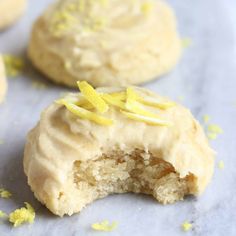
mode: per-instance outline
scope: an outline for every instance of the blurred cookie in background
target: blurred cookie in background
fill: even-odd
[[[164,1],[156,0],[117,0],[109,1],[105,0],[101,1],[86,0],[57,0],[54,4],[50,6],[36,22],[33,27],[31,38],[28,50],[29,57],[35,66],[49,78],[58,83],[72,87],[76,87],[76,81],[81,80],[85,80],[96,86],[121,86],[131,84],[140,84],[154,79],[170,71],[175,66],[179,59],[181,54],[181,41],[176,29],[176,20],[173,11]]]
[[[0,30],[2,30],[8,27],[17,21],[19,18],[24,12],[26,8],[27,2],[26,0],[1,0],[0,3]]]

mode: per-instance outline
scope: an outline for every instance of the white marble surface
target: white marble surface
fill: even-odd
[[[22,157],[26,134],[35,124],[39,118],[40,112],[63,91],[68,89],[56,86],[47,81],[29,65],[24,75],[14,80],[9,80],[9,91],[5,105],[0,106],[0,139],[4,140],[4,144],[0,146],[0,185],[10,190],[13,194],[13,198],[9,200],[0,199],[0,209],[9,212],[21,206],[25,200],[29,202],[37,209],[37,214],[35,224],[27,225],[14,229],[7,223],[0,223],[0,236],[16,236],[66,235],[81,236],[106,235],[116,236],[134,235],[138,236],[147,235],[151,236],[198,235],[204,236],[213,235],[223,235],[232,236],[236,235],[236,154],[235,150],[236,146],[236,42],[236,18],[235,14],[236,4],[235,0],[194,0],[190,1],[168,0],[174,8],[178,18],[181,35],[192,38],[194,44],[186,50],[181,61],[178,66],[173,72],[161,79],[146,85],[146,87],[178,100],[179,96],[184,96],[183,103],[190,108],[196,117],[200,120],[203,114],[209,114],[212,118],[212,122],[219,124],[224,129],[224,133],[215,140],[212,145],[218,153],[216,163],[220,160],[225,161],[225,170],[220,170],[216,167],[213,181],[204,194],[198,199],[190,198],[174,205],[164,206],[160,205],[150,197],[132,194],[116,195],[97,201],[88,207],[79,214],[61,219],[54,216],[35,200],[26,182],[22,167]],[[22,20],[14,27],[0,34],[0,51],[24,56],[32,22],[42,10],[51,1],[45,0],[30,0],[29,10]],[[90,224],[105,219],[119,221],[119,228],[111,233],[102,233],[91,231]],[[187,233],[182,232],[180,228],[181,223],[186,220],[193,221],[194,229]],[[39,91],[33,88],[31,83],[35,80],[39,80],[48,84],[49,89]]]

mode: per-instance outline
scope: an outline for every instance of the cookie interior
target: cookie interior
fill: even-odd
[[[159,202],[164,204],[173,203],[178,200],[182,200],[184,196],[191,193],[191,189],[194,183],[195,177],[191,174],[190,174],[184,178],[180,178],[179,175],[171,164],[163,160],[160,152],[160,157],[152,155],[152,153],[139,149],[135,149],[129,152],[125,152],[118,149],[102,155],[102,156],[86,162],[76,161],[74,163],[72,175],[74,185],[75,185],[79,195],[78,203],[81,209],[86,205],[96,199],[105,197],[110,194],[131,192],[136,193],[141,193],[153,195]],[[63,200],[63,193],[60,193],[59,200]]]

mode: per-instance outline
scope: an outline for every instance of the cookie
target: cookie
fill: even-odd
[[[165,2],[158,0],[104,0],[100,1],[86,0],[59,0],[46,11],[36,22],[33,27],[32,34],[28,50],[28,54],[33,64],[50,79],[58,83],[73,87],[76,87],[76,80],[86,80],[96,87],[101,86],[125,86],[129,84],[140,84],[149,81],[170,71],[176,64],[180,57],[181,51],[181,43],[176,28],[176,19],[171,9]]]
[[[5,73],[4,65],[3,60],[0,54],[0,104],[3,101],[6,93],[7,87],[7,83]]]
[[[26,6],[26,0],[1,0],[0,3],[0,30],[4,29],[16,22],[21,15],[22,15],[25,10]]]
[[[197,196],[203,192],[210,181],[213,173],[214,161],[214,153],[209,146],[208,141],[199,123],[195,120],[190,111],[180,105],[174,103],[168,99],[155,94],[147,90],[135,87],[104,88],[95,90],[85,82],[79,82],[81,93],[71,94],[53,103],[42,113],[40,121],[34,129],[29,133],[24,154],[24,171],[28,178],[28,182],[37,199],[47,206],[50,211],[59,216],[68,215],[79,212],[88,204],[95,200],[114,193],[124,193],[129,192],[150,194],[160,202],[164,204],[173,203],[182,199],[189,194]]]

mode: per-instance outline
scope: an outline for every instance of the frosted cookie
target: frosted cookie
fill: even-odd
[[[0,104],[3,101],[6,93],[7,87],[7,83],[5,73],[4,65],[3,60],[0,54]]]
[[[35,23],[33,29],[28,51],[29,56],[35,66],[42,72],[55,82],[74,87],[76,87],[76,80],[85,80],[96,86],[123,86],[129,84],[139,84],[151,80],[168,72],[176,65],[181,53],[181,43],[176,28],[176,22],[175,17],[171,9],[165,2],[158,0],[101,0],[97,1],[91,0],[59,0],[46,11]]]
[[[42,114],[39,122],[35,128],[29,133],[24,154],[24,170],[28,178],[28,182],[37,199],[47,206],[55,214],[61,216],[65,214],[71,215],[82,210],[87,204],[113,193],[123,193],[127,192],[142,193],[153,195],[160,203],[167,204],[181,200],[188,194],[198,195],[202,193],[210,181],[213,173],[214,159],[214,153],[210,148],[202,128],[187,109],[147,90],[139,88],[102,88],[95,90],[85,82],[79,82],[81,93],[71,94],[49,106]]]
[[[0,0],[0,30],[1,30],[9,26],[15,22],[23,13],[25,11],[26,5],[26,0]]]

